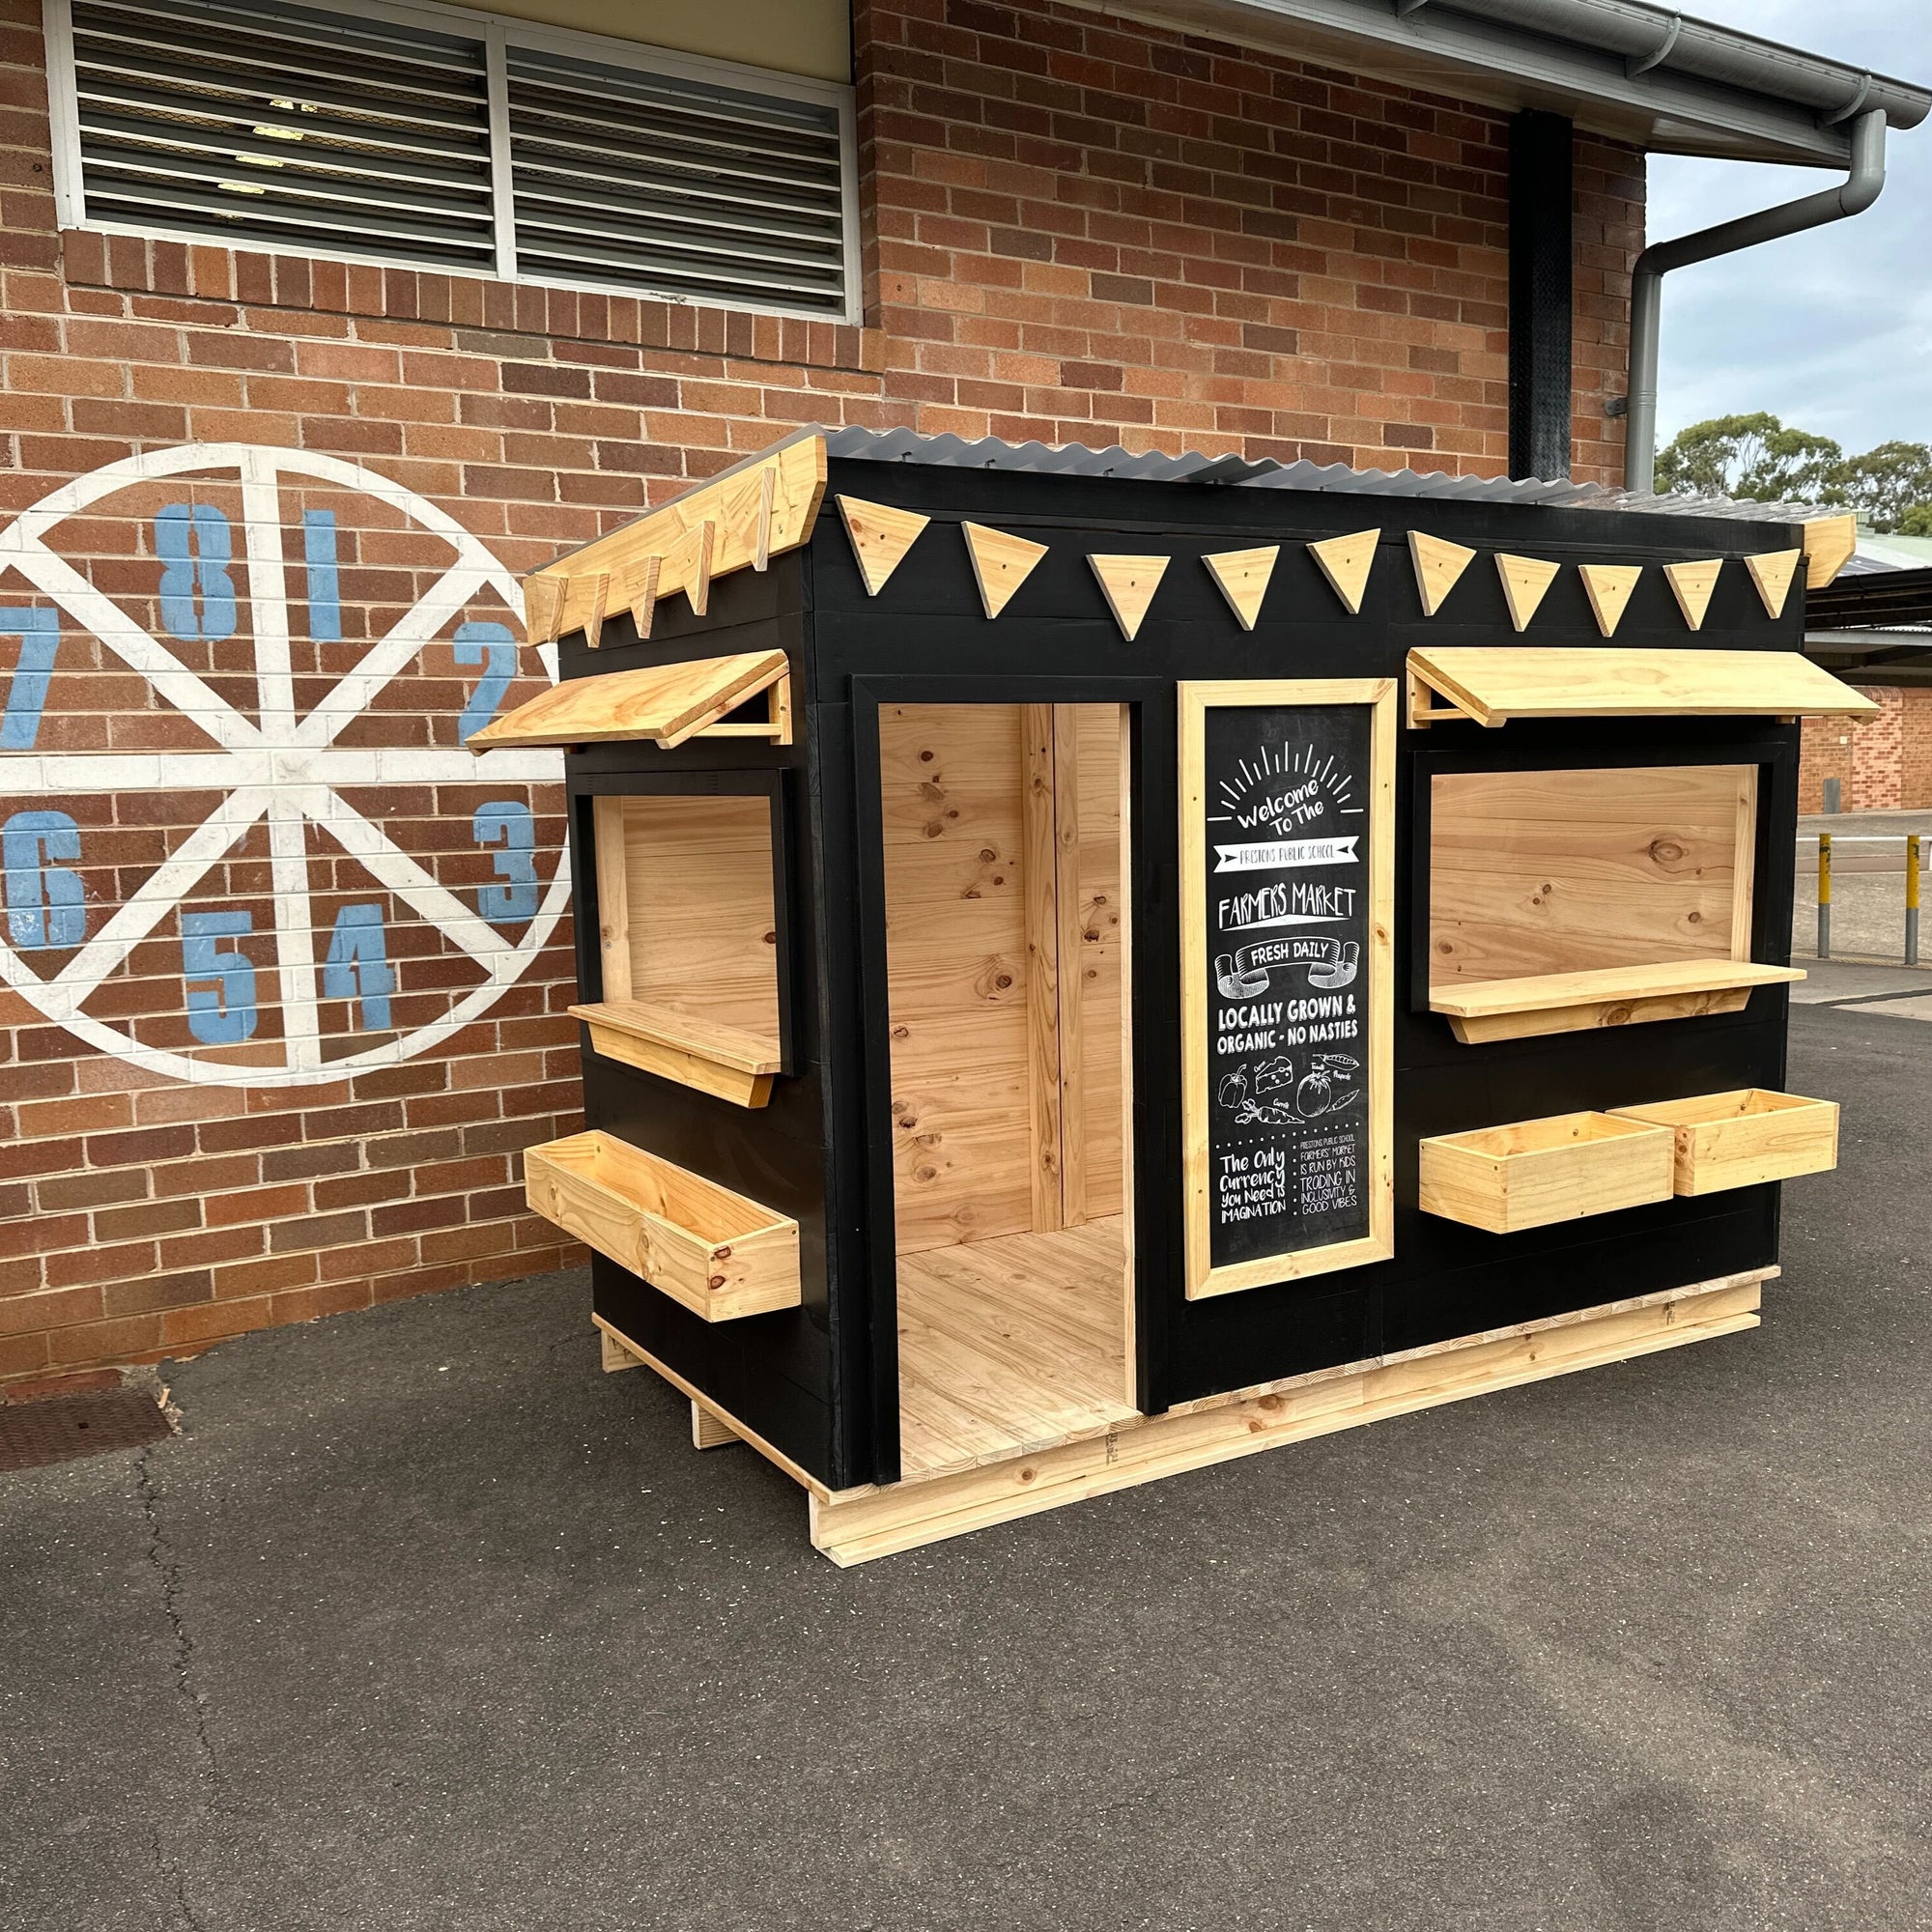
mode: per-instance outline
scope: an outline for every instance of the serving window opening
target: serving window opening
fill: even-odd
[[[1465,1042],[1741,1009],[1755,984],[1802,976],[1750,960],[1759,777],[1756,765],[1712,764],[1439,774],[1431,781],[1428,998]]]
[[[1128,1208],[1131,1154],[1126,1090],[1127,824],[1122,705],[886,705],[879,714],[902,1473],[907,1479],[1095,1435],[1133,1415]]]

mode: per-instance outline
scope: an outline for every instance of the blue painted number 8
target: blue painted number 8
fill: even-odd
[[[233,636],[237,626],[236,594],[226,567],[232,559],[232,541],[228,518],[211,505],[178,503],[165,506],[156,515],[155,549],[164,565],[159,585],[161,620],[170,635],[185,641],[216,641]]]

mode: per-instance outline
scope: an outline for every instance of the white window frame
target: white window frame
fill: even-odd
[[[660,301],[676,307],[782,316],[857,326],[863,315],[855,100],[852,87],[575,30],[550,27],[432,0],[299,0],[312,9],[432,31],[469,34],[483,43],[486,54],[496,266],[488,270],[430,261],[414,262],[336,249],[276,246],[213,231],[159,230],[86,216],[71,0],[43,0],[51,119],[53,180],[57,219],[62,229],[213,244],[239,252],[276,254]],[[648,285],[522,273],[516,256],[509,134],[506,49],[511,45],[833,107],[838,117],[840,172],[841,255],[846,303],[841,311],[748,302],[651,289]]]

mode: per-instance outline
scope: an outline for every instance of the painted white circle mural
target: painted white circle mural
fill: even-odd
[[[370,468],[326,456],[253,444],[194,444],[126,458],[61,487],[0,530],[0,980],[78,1038],[154,1072],[195,1083],[256,1087],[312,1085],[404,1062],[439,1045],[503,999],[554,933],[569,895],[554,751],[469,752],[463,740],[556,672],[554,648],[524,644],[518,581],[453,517]]]

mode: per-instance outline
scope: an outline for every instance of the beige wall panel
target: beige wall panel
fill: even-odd
[[[728,0],[724,6],[702,0],[652,0],[648,7],[634,0],[468,0],[485,13],[840,83],[851,79],[850,7],[839,0]]]
[[[731,1025],[778,1046],[777,936],[772,883],[772,833],[769,802],[762,796],[630,797],[623,800],[632,998],[690,1016]]]
[[[1025,898],[1022,866],[1023,764],[1017,705],[884,706],[879,717],[893,1080],[893,1128],[898,1249],[906,1253],[1030,1230],[1032,1225]]]
[[[1741,912],[1747,952],[1752,856],[1748,829],[1754,822],[1754,773],[1747,767],[1686,766],[1435,777],[1432,802],[1431,981],[1439,984],[1733,955],[1735,912]]]

